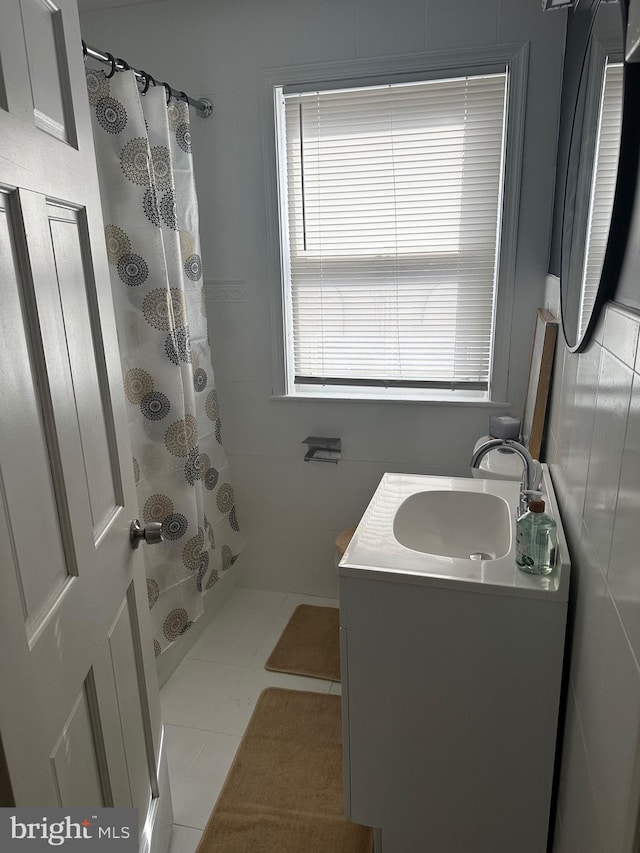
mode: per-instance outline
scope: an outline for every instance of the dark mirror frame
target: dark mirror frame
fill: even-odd
[[[640,66],[624,62],[621,140],[613,206],[606,249],[597,293],[589,321],[582,335],[578,334],[577,322],[570,326],[568,313],[571,302],[568,289],[574,280],[569,274],[569,261],[571,257],[573,218],[582,145],[582,137],[587,78],[586,69],[594,20],[601,2],[596,0],[587,9],[588,27],[578,20],[577,15],[585,15],[585,2],[575,12],[570,10],[568,26],[574,24],[583,43],[579,81],[573,107],[563,198],[561,236],[560,298],[563,333],[570,352],[580,352],[587,346],[597,322],[602,306],[613,297],[620,275],[629,233],[637,182],[640,151]],[[629,0],[619,0],[622,23],[621,52],[624,57]]]

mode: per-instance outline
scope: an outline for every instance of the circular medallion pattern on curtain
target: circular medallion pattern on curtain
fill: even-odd
[[[128,117],[125,109],[123,105],[112,97],[103,97],[97,101],[95,106],[97,119],[103,129],[110,133],[115,134],[122,132],[126,126]]]
[[[164,87],[151,88],[142,98],[132,71],[118,72],[108,80],[103,71],[88,66],[86,72],[100,182],[106,244],[119,339],[125,397],[127,401],[135,480],[142,519],[161,523],[165,540],[157,547],[143,549],[156,656],[183,635],[203,612],[202,597],[234,563],[244,544],[237,521],[227,458],[221,443],[221,422],[207,333],[197,207],[191,150],[192,143],[188,105],[181,101],[166,103]]]

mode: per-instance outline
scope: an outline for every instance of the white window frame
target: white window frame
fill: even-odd
[[[528,43],[514,45],[497,45],[460,51],[447,51],[371,60],[358,60],[271,69],[262,74],[261,117],[267,212],[268,257],[271,288],[271,306],[273,361],[273,396],[290,399],[371,400],[413,400],[484,405],[506,400],[511,343],[511,329],[517,246],[526,100],[528,57]],[[444,389],[316,387],[305,393],[295,392],[287,368],[287,330],[290,326],[289,308],[283,283],[288,275],[288,248],[280,225],[277,151],[282,151],[281,129],[277,125],[276,98],[280,90],[299,92],[420,80],[456,77],[508,70],[507,128],[502,211],[489,388],[488,392],[450,391]]]

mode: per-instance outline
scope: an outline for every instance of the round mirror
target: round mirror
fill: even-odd
[[[624,45],[628,0],[617,2],[596,2],[582,3],[569,13],[566,54],[580,69],[570,140],[563,210],[561,252],[561,310],[563,330],[568,349],[578,352],[586,345],[602,305],[613,293],[621,267],[630,215],[624,196],[632,196],[635,185],[635,174],[619,181],[619,160],[623,145],[623,104],[628,75],[624,61]]]

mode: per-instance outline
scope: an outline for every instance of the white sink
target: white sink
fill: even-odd
[[[555,570],[548,576],[531,575],[518,569],[515,560],[515,519],[519,501],[520,483],[513,481],[388,473],[384,475],[340,562],[340,577],[368,577],[383,581],[421,584],[469,590],[471,584],[476,593],[552,598],[566,602],[568,594],[570,567],[560,516],[547,466],[543,465],[542,489],[548,513],[558,522],[558,555]]]
[[[447,490],[431,490],[413,494],[402,503],[396,512],[393,525],[394,537],[405,547],[428,554],[475,560],[501,559],[510,551],[512,533],[509,504],[503,498],[487,492]]]

